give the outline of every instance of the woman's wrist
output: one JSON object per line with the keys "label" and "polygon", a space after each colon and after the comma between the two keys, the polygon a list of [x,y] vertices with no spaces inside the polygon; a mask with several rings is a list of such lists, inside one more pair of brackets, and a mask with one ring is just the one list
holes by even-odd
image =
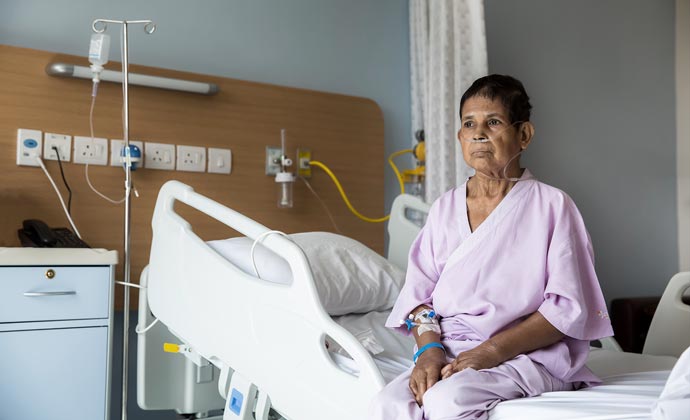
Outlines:
{"label": "woman's wrist", "polygon": [[495,339],[491,338],[491,339],[485,341],[482,345],[486,351],[490,352],[496,360],[500,363],[504,362],[504,361],[513,358],[505,355],[503,350],[499,343]]}
{"label": "woman's wrist", "polygon": [[417,357],[417,363],[423,360],[432,360],[436,359],[440,361],[445,364],[446,362],[446,355],[445,351],[439,348],[430,348]]}
{"label": "woman's wrist", "polygon": [[[424,355],[428,353],[437,351],[442,352],[445,357],[445,348],[440,342],[432,341],[420,347],[414,355],[413,359],[414,363],[417,363],[418,359]],[[433,354],[439,354],[437,353],[430,353]]]}

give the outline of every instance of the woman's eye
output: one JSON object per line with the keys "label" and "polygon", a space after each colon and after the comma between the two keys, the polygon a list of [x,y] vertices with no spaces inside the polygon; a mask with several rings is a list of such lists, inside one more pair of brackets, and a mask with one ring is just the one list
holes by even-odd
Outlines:
{"label": "woman's eye", "polygon": [[496,126],[501,124],[502,123],[498,120],[494,119],[488,121],[488,125],[492,126]]}
{"label": "woman's eye", "polygon": [[473,122],[469,121],[467,121],[463,123],[463,127],[468,128],[470,128],[474,126]]}

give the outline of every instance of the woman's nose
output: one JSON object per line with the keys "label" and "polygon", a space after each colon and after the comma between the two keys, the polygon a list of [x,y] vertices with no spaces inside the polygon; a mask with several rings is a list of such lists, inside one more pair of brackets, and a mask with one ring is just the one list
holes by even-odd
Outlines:
{"label": "woman's nose", "polygon": [[476,132],[472,137],[473,140],[476,141],[481,141],[488,140],[488,137],[482,132]]}
{"label": "woman's nose", "polygon": [[478,126],[474,132],[472,133],[472,137],[471,137],[473,141],[480,142],[486,141],[488,140],[488,136],[483,126]]}

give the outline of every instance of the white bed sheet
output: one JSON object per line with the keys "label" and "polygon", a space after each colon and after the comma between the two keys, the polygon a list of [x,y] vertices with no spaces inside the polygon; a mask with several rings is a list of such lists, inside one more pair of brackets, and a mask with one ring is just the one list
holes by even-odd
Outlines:
{"label": "white bed sheet", "polygon": [[[576,391],[546,393],[538,397],[502,402],[490,412],[490,420],[543,420],[564,419],[595,420],[651,419],[652,405],[658,398],[677,359],[669,356],[653,356],[598,349],[593,349],[590,353],[587,366],[603,380],[603,385]],[[366,349],[375,354],[374,359],[387,383],[412,365],[411,357],[414,341],[383,326],[389,312],[372,312],[364,315],[348,315],[334,318],[334,320],[360,339]],[[358,370],[352,359],[338,352],[338,347],[334,346],[332,356],[335,363],[342,369],[356,375]]]}

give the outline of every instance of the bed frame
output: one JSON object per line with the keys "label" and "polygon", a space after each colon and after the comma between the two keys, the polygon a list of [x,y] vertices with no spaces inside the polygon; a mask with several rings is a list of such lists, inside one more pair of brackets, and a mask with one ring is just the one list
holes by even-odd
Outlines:
{"label": "bed frame", "polygon": [[[155,389],[169,399],[202,395],[201,387],[212,389],[217,385],[222,400],[213,395],[220,409],[226,399],[224,419],[267,420],[270,407],[289,420],[351,419],[364,417],[370,400],[385,384],[371,356],[350,333],[333,321],[320,304],[309,265],[302,250],[290,240],[278,235],[268,235],[261,243],[287,260],[293,273],[292,285],[270,283],[247,274],[218,254],[193,232],[192,227],[173,210],[174,201],[180,201],[214,218],[250,238],[256,239],[270,229],[195,192],[192,188],[176,181],[169,181],[160,191],[152,222],[153,240],[149,265],[142,277],[142,284],[148,286],[140,303],[140,329],[150,323],[154,314],[164,326],[178,341],[190,345],[181,351],[188,360],[183,387],[177,394],[168,391],[165,376],[146,381],[145,364],[159,363],[165,355],[152,356],[145,349],[161,337],[155,328],[139,338],[138,400],[142,408],[169,408],[181,405],[148,406]],[[690,330],[690,308],[680,301],[684,291],[690,287],[690,273],[680,273],[670,281],[652,325],[645,352],[678,356],[690,343],[690,337],[676,332]],[[410,211],[428,213],[428,205],[413,197],[401,196],[394,202],[389,230],[391,234],[389,260],[402,266],[406,265],[407,251],[419,227],[407,217]],[[359,375],[355,376],[340,369],[333,361],[325,347],[326,337],[342,346],[358,365]],[[194,412],[215,402],[204,400],[204,404],[187,406],[178,412]],[[609,348],[616,349],[615,340],[610,340]],[[672,330],[663,324],[673,320]]]}
{"label": "bed frame", "polygon": [[[143,297],[149,308],[140,305],[140,329],[151,322],[150,310],[181,343],[189,343],[191,348],[183,353],[197,365],[209,362],[220,370],[218,388],[221,395],[229,397],[226,411],[233,408],[232,388],[238,390],[244,399],[256,400],[256,420],[267,418],[269,406],[287,419],[320,420],[324,418],[348,420],[363,417],[372,396],[384,386],[384,380],[370,355],[350,333],[331,319],[321,306],[306,257],[298,245],[279,235],[268,235],[261,243],[288,261],[294,278],[291,286],[267,282],[245,273],[211,249],[173,209],[174,201],[180,201],[223,223],[247,237],[255,239],[270,229],[241,214],[197,193],[190,187],[176,181],[169,181],[160,190],[152,220],[153,236],[150,259],[143,281],[147,288]],[[406,196],[397,200],[393,209],[403,213],[388,227],[394,236],[390,243],[400,243],[394,231],[399,223],[411,243],[410,231],[417,228],[403,217],[407,209],[416,207],[418,211],[427,212],[428,206],[414,197]],[[339,369],[325,349],[326,337],[338,343],[356,362],[360,373],[356,376]],[[146,403],[156,387],[144,385],[137,397],[142,408],[159,408]],[[148,333],[140,336],[139,362],[152,362],[151,358],[141,360],[151,343],[141,342]],[[406,262],[406,252],[396,248],[392,255],[395,260]],[[238,409],[237,418],[243,418],[253,407]],[[209,378],[207,367],[205,372],[195,374]],[[255,311],[258,305],[266,310]],[[159,353],[159,358],[171,356]],[[198,408],[191,406],[180,411]]]}

